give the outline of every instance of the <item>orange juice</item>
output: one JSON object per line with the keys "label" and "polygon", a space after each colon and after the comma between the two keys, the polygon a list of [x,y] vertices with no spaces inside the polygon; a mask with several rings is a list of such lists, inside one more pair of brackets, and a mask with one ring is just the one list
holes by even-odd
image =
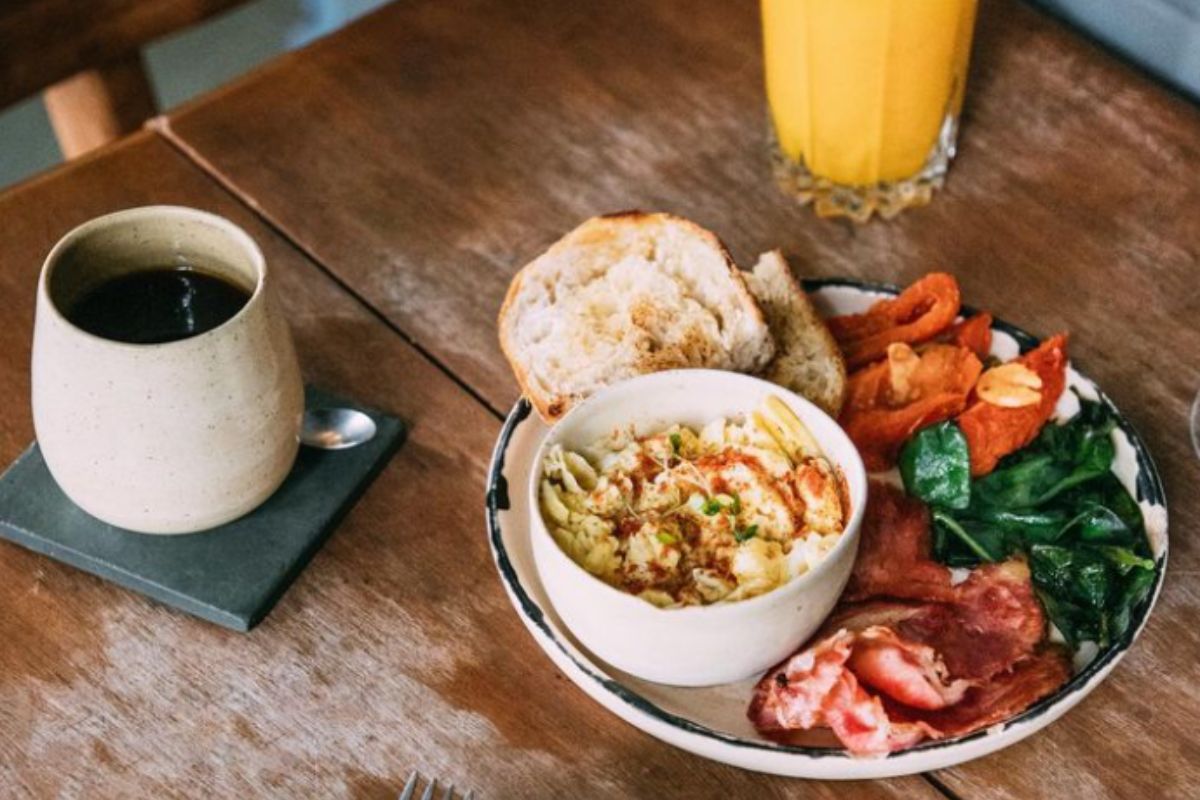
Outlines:
{"label": "orange juice", "polygon": [[767,95],[781,158],[795,167],[796,190],[818,201],[818,211],[868,217],[872,210],[895,213],[902,207],[927,200],[940,181],[953,151],[953,139],[963,96],[977,0],[762,0]]}

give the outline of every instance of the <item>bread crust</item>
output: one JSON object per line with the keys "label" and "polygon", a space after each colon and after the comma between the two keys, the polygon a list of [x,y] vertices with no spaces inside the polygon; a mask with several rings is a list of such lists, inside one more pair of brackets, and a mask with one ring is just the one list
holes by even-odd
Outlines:
{"label": "bread crust", "polygon": [[[839,415],[847,394],[847,369],[840,349],[824,321],[801,284],[796,278],[781,250],[775,249],[761,255],[752,274],[757,278],[759,269],[770,258],[777,260],[788,289],[787,304],[800,307],[803,315],[809,323],[806,327],[807,333],[819,339],[826,358],[824,363],[834,370],[836,377],[833,383],[831,392],[814,392],[808,387],[790,385],[782,363],[787,353],[785,331],[772,328],[772,335],[776,338],[777,352],[775,358],[762,371],[763,377],[786,386],[810,398],[836,419]],[[765,300],[760,299],[760,305],[765,304]]]}
{"label": "bread crust", "polygon": [[[511,281],[498,314],[498,330],[501,349],[511,367],[523,394],[529,399],[544,421],[551,425],[582,398],[565,394],[546,395],[534,381],[515,344],[513,309],[521,294],[527,272],[539,260],[562,249],[590,243],[587,237],[597,237],[595,243],[600,244],[603,239],[614,237],[619,226],[676,225],[704,242],[720,255],[728,272],[737,301],[760,327],[768,331],[766,317],[727,248],[716,234],[688,219],[666,212],[646,212],[638,208],[610,213],[588,219],[554,243],[543,253],[526,263]],[[646,364],[645,371],[654,371],[654,366]]]}

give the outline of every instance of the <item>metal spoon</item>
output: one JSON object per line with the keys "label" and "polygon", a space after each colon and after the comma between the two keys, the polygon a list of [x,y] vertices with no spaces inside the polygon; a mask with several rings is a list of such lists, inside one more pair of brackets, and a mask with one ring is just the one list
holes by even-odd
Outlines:
{"label": "metal spoon", "polygon": [[367,442],[375,436],[377,429],[375,422],[365,413],[350,408],[316,408],[306,410],[303,417],[300,439],[302,444],[319,449],[338,450],[351,448]]}

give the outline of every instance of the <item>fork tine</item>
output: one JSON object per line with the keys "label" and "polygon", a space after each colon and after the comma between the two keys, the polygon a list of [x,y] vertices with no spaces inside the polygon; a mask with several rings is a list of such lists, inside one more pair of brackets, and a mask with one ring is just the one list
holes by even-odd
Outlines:
{"label": "fork tine", "polygon": [[412,800],[418,779],[419,774],[415,769],[409,777],[398,799],[399,800]]}
{"label": "fork tine", "polygon": [[462,800],[474,800],[474,795],[473,790],[468,790],[468,792],[463,796]]}
{"label": "fork tine", "polygon": [[421,797],[421,800],[433,800],[434,794],[437,784],[436,779],[431,779]]}
{"label": "fork tine", "polygon": [[454,800],[453,784],[451,783],[444,789],[441,800]]}

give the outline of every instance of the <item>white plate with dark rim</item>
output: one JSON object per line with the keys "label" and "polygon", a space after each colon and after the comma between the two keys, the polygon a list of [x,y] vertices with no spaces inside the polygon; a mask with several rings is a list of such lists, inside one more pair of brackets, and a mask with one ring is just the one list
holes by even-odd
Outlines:
{"label": "white plate with dark rim", "polygon": [[[881,758],[852,757],[840,748],[780,745],[760,737],[745,716],[754,680],[708,688],[679,688],[650,683],[627,675],[591,655],[565,629],[542,589],[532,557],[526,487],[539,443],[548,431],[523,398],[514,406],[503,427],[491,461],[486,506],[490,544],[503,584],[517,611],[538,644],[563,673],[600,704],[629,723],[659,739],[699,755],[742,768],[788,776],[821,779],[866,779],[912,774],[951,766],[995,751],[1023,739],[1057,719],[1099,685],[1130,647],[1144,626],[1163,583],[1168,550],[1166,502],[1157,470],[1138,433],[1091,381],[1070,368],[1067,384],[1085,398],[1100,400],[1113,409],[1119,422],[1113,434],[1117,452],[1113,471],[1140,504],[1156,568],[1154,587],[1123,638],[1102,651],[1077,653],[1074,677],[1056,692],[1003,723],[962,737],[933,741]],[[837,279],[804,281],[820,312],[829,315],[860,312],[882,297],[898,293],[896,287]],[[1007,359],[1036,345],[1038,339],[1016,327],[998,320],[993,324],[993,353]],[[1071,417],[1078,408],[1074,395],[1066,391],[1055,415],[1060,419]]]}

